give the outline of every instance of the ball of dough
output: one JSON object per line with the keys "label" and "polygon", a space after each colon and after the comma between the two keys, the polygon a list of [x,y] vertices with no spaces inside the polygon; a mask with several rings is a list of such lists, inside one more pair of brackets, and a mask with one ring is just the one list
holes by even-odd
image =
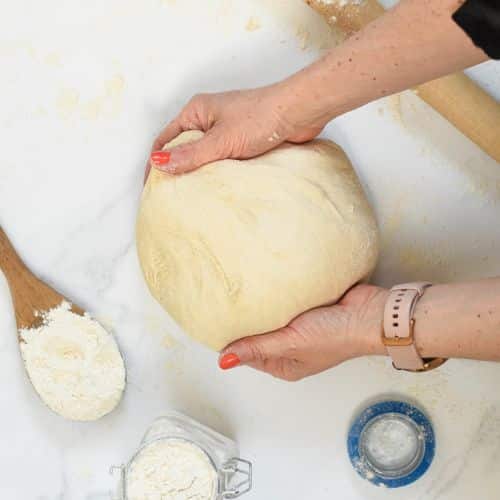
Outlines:
{"label": "ball of dough", "polygon": [[[287,325],[294,317],[309,309],[337,301],[350,286],[368,277],[375,265],[378,253],[378,232],[374,216],[348,158],[338,146],[328,141],[317,140],[303,145],[284,145],[255,159],[217,161],[185,175],[170,176],[153,169],[144,189],[137,223],[137,248],[142,269],[151,293],[191,337],[215,350],[220,350],[233,341],[247,336],[265,333]],[[197,130],[182,134],[165,148],[198,139],[204,134]]]}

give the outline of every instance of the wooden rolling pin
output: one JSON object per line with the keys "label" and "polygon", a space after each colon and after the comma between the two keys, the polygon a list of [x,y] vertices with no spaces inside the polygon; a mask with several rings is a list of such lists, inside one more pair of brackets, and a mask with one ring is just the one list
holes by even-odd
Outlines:
{"label": "wooden rolling pin", "polygon": [[[420,85],[414,89],[415,93],[494,159],[500,163],[500,104],[491,96],[483,90],[464,74],[459,72]],[[334,26],[349,35],[357,31],[384,13],[384,8],[375,0],[366,0],[358,4],[335,2],[328,3],[321,0],[304,0],[308,4],[323,16],[330,26]]]}

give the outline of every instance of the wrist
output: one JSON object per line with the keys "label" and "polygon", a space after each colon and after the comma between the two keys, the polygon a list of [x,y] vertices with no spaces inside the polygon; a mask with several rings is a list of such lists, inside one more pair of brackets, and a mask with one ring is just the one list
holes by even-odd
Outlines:
{"label": "wrist", "polygon": [[[418,351],[422,357],[451,357],[453,353],[449,352],[448,349],[451,344],[447,329],[443,327],[443,319],[449,323],[452,322],[451,318],[459,317],[458,310],[462,306],[461,301],[448,292],[454,289],[453,285],[435,285],[430,287],[417,303],[413,316],[415,321],[414,332],[415,342]],[[453,298],[449,299],[450,294]]]}
{"label": "wrist", "polygon": [[340,106],[336,95],[322,74],[323,70],[320,65],[320,60],[275,85],[275,89],[283,106],[283,114],[292,126],[298,129],[312,127],[322,128],[331,120],[340,114],[337,110]]}
{"label": "wrist", "polygon": [[355,325],[351,330],[353,337],[352,342],[354,346],[354,357],[358,357],[372,355],[387,355],[386,349],[382,342],[384,310],[385,304],[389,295],[389,290],[382,288],[377,288],[373,287],[375,291],[373,292],[362,306],[358,308],[356,314],[352,319]]}
{"label": "wrist", "polygon": [[366,329],[363,341],[363,355],[387,355],[387,350],[382,340],[383,332],[383,326],[384,310],[389,294],[389,290],[385,289],[381,289],[372,299],[370,302],[370,311],[366,325]]}
{"label": "wrist", "polygon": [[421,339],[417,342],[415,336],[416,324],[418,320],[416,316],[416,311],[421,300],[432,285],[428,282],[410,282],[392,287],[385,306],[383,327],[384,333],[382,341],[387,348],[388,353],[392,360],[395,368],[412,372],[428,371],[440,366],[447,360],[447,356],[426,356],[422,347]]}

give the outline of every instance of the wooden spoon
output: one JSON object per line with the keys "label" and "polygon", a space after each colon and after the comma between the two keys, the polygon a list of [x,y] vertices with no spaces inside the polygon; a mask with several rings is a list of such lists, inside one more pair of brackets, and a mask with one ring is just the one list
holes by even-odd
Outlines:
{"label": "wooden spoon", "polygon": [[[112,355],[117,364],[114,365],[114,375],[107,379],[110,384],[117,384],[111,387],[105,385],[104,394],[110,396],[108,400],[100,398],[99,387],[95,385],[93,369],[96,365],[91,365],[99,357],[98,355],[82,364],[87,371],[77,382],[76,386],[67,383],[72,377],[60,377],[59,369],[53,370],[54,377],[49,385],[39,384],[32,378],[33,373],[23,354],[24,363],[30,380],[36,391],[46,405],[61,416],[74,420],[96,420],[113,410],[121,399],[126,381],[124,360],[114,339],[112,348],[105,344],[102,352],[108,357]],[[17,254],[0,226],[0,267],[7,279],[12,294],[18,331],[18,339],[22,352],[24,340],[21,335],[21,330],[30,330],[39,328],[50,311],[60,307],[64,302],[73,303],[33,275]],[[61,361],[68,353],[55,349],[53,361]],[[84,310],[72,304],[71,311],[79,316],[85,316]],[[78,395],[81,404],[75,403],[74,393]],[[82,332],[76,329],[73,333],[77,336]],[[63,338],[61,346],[65,346]],[[79,386],[81,380],[83,385]]]}
{"label": "wooden spoon", "polygon": [[[36,277],[26,266],[16,252],[0,225],[0,268],[6,277],[13,298],[16,320],[18,329],[27,329],[39,327],[42,321],[43,313],[55,308],[67,299]],[[77,306],[72,305],[72,311],[79,315],[84,315],[84,310]]]}

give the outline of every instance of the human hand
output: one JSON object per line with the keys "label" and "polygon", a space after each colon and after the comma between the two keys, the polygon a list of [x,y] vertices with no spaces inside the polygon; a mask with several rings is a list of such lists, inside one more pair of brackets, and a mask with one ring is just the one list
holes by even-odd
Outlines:
{"label": "human hand", "polygon": [[[181,174],[197,168],[212,161],[229,158],[242,159],[253,157],[272,149],[285,141],[300,143],[315,138],[330,118],[315,111],[303,100],[293,85],[283,83],[261,88],[212,94],[201,94],[193,97],[176,118],[165,127],[153,144],[152,153],[146,169],[146,179],[151,165],[170,174]],[[161,151],[164,146],[183,131],[193,129],[205,131],[205,136],[198,141],[175,147],[168,151]]]}
{"label": "human hand", "polygon": [[349,359],[365,355],[386,353],[381,338],[384,307],[388,293],[385,289],[367,285],[357,285],[345,294],[343,298],[335,305],[311,310],[297,317],[287,326],[271,333],[244,338],[229,345],[220,355],[219,364],[222,369],[230,369],[242,363],[285,380],[296,381],[333,367]]}

